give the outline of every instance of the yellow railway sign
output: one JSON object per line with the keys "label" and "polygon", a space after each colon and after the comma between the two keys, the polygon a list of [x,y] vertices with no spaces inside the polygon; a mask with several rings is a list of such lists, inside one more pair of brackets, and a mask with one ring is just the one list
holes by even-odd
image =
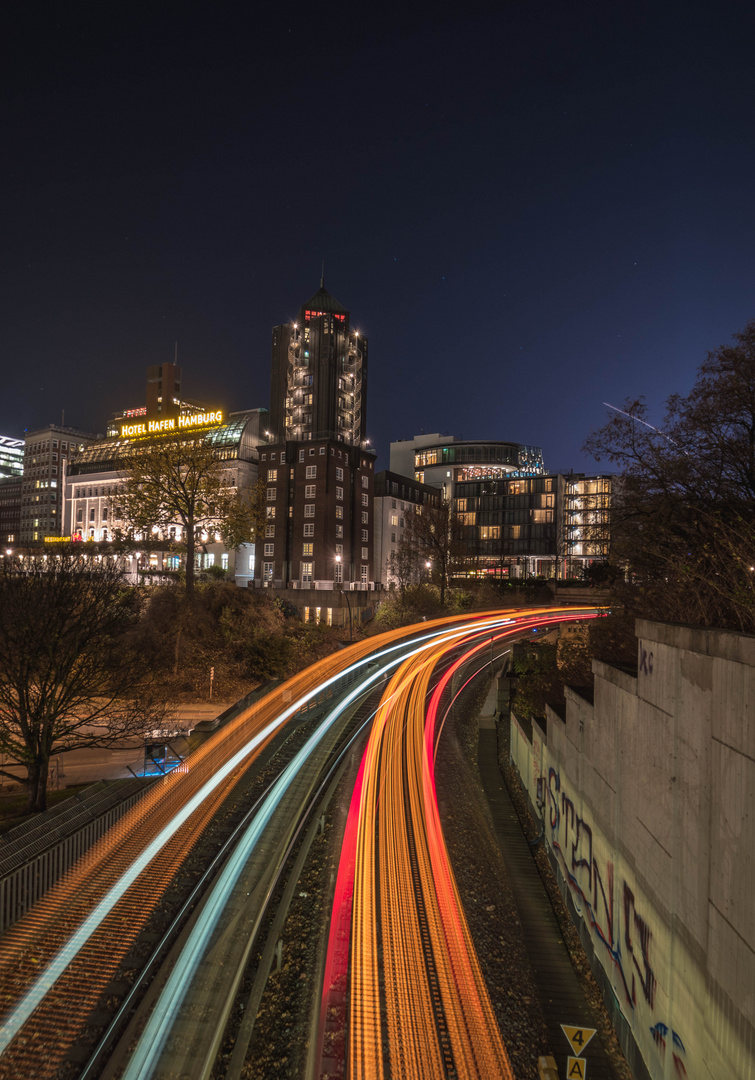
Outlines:
{"label": "yellow railway sign", "polygon": [[585,1049],[596,1033],[596,1029],[565,1025],[561,1024],[562,1029],[573,1050],[575,1055],[580,1055]]}
{"label": "yellow railway sign", "polygon": [[587,1068],[587,1062],[580,1057],[568,1056],[567,1062],[566,1080],[586,1080]]}

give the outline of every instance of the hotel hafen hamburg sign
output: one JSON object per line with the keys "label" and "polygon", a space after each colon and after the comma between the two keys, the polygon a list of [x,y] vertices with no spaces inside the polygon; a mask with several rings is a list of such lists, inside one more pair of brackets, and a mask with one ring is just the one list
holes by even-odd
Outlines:
{"label": "hotel hafen hamburg sign", "polygon": [[120,431],[120,437],[136,437],[146,435],[168,434],[180,431],[221,424],[223,420],[222,410],[184,415],[160,420],[150,420],[145,423],[121,424]]}

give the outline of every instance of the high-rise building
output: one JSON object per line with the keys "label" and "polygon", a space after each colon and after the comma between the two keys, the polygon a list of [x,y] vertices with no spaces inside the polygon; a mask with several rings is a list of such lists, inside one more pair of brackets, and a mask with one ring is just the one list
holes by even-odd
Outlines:
{"label": "high-rise building", "polygon": [[0,477],[19,477],[23,474],[24,440],[17,439],[5,436],[0,436]]}
{"label": "high-rise building", "polygon": [[320,288],[300,309],[296,322],[273,327],[270,420],[272,437],[278,441],[310,441],[314,439],[331,439],[359,448],[365,443],[367,384],[367,339],[350,327],[350,314],[325,288],[322,279]]}
{"label": "high-rise building", "polygon": [[[367,339],[350,327],[350,313],[325,289],[323,281],[317,293],[301,307],[296,322],[273,328],[269,444],[260,448],[260,474],[267,482],[267,524],[263,549],[257,553],[256,582],[260,587],[292,589],[291,598],[305,616],[342,623],[347,608],[333,595],[322,600],[321,592],[370,591],[375,585],[373,550],[374,510],[374,456],[365,437],[367,378]],[[368,606],[354,601],[357,608]]]}

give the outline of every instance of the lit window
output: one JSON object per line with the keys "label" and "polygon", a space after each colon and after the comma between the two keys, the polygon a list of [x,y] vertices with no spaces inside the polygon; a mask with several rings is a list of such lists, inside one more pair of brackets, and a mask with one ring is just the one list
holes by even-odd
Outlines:
{"label": "lit window", "polygon": [[277,469],[269,469],[267,475],[268,484],[269,483],[277,481]]}
{"label": "lit window", "polygon": [[335,515],[337,519],[342,519],[343,517],[343,507],[341,506],[336,506],[335,511]]}
{"label": "lit window", "polygon": [[274,519],[276,515],[276,508],[272,506],[268,506],[266,509],[266,515],[268,519]]}
{"label": "lit window", "polygon": [[315,504],[311,503],[307,503],[304,507],[304,517],[315,517]]}
{"label": "lit window", "polygon": [[303,544],[302,554],[304,558],[312,557],[313,553],[313,542],[309,542]]}
{"label": "lit window", "polygon": [[221,556],[221,566],[223,570],[228,570],[229,566],[229,557],[228,553],[223,553]]}
{"label": "lit window", "polygon": [[398,524],[398,515],[396,514],[392,514],[391,517],[390,522],[392,526],[397,526]]}
{"label": "lit window", "polygon": [[301,562],[301,577],[302,583],[311,583],[312,580],[313,562]]}

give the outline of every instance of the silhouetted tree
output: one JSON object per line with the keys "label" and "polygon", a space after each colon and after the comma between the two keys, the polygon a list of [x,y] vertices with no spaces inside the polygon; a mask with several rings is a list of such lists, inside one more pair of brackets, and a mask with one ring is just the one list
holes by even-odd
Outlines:
{"label": "silhouetted tree", "polygon": [[[44,810],[50,758],[74,749],[111,746],[124,738],[162,725],[166,709],[130,637],[138,616],[136,592],[125,587],[120,574],[106,558],[99,563],[94,557],[64,555],[49,559],[5,560],[0,573],[0,750],[10,762],[25,768],[29,812]],[[18,779],[8,768],[2,774]]]}
{"label": "silhouetted tree", "polygon": [[609,460],[622,471],[612,508],[612,562],[626,569],[629,579],[622,594],[635,614],[755,632],[755,356],[755,320],[734,336],[735,344],[712,351],[701,366],[694,387],[686,397],[675,395],[668,399],[662,430],[649,425],[644,400],[627,401],[624,414],[614,414],[603,428],[591,434],[584,448],[598,460]]}

